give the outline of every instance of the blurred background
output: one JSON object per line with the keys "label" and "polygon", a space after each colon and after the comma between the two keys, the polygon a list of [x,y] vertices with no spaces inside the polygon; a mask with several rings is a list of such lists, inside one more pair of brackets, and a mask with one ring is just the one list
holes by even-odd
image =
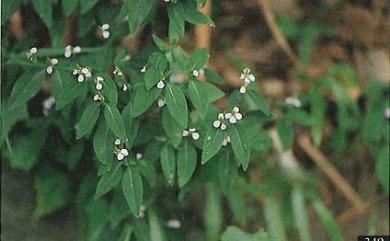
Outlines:
{"label": "blurred background", "polygon": [[[379,145],[388,145],[390,64],[389,50],[390,40],[389,1],[380,0],[209,0],[203,11],[211,15],[217,27],[201,26],[189,28],[181,44],[186,51],[205,46],[210,50],[209,66],[222,76],[227,83],[221,86],[227,91],[240,87],[239,77],[241,66],[250,66],[257,77],[259,90],[271,104],[271,110],[277,114],[285,113],[279,104],[287,99],[301,99],[303,108],[313,118],[318,117],[323,124],[323,131],[316,140],[315,128],[299,124],[306,122],[296,117],[298,124],[291,125],[295,138],[290,150],[276,150],[276,158],[271,158],[267,155],[256,157],[257,160],[280,159],[284,156],[310,175],[309,180],[315,180],[319,195],[312,199],[307,211],[313,240],[328,240],[332,232],[332,225],[324,228],[320,219],[326,223],[328,213],[316,201],[318,197],[340,226],[344,240],[356,240],[357,234],[389,234],[389,156],[387,147],[378,149]],[[32,219],[35,206],[35,193],[32,174],[12,169],[7,161],[2,160],[1,205],[2,240],[17,241],[76,240],[78,226],[76,213],[70,208],[64,208],[40,220]],[[285,207],[291,204],[289,190],[281,189],[276,199],[266,200],[257,197],[259,190],[268,190],[280,185],[285,185],[282,173],[273,165],[250,165],[249,172],[249,183],[238,187],[248,193],[243,195],[244,205],[236,202],[236,209],[224,215],[234,217],[234,223],[246,226],[250,230],[267,229],[263,215],[273,216],[277,210],[283,213],[283,220],[293,220],[293,213]],[[43,46],[48,33],[29,3],[23,5],[11,16],[7,26],[1,29],[8,37],[16,41],[33,32],[36,41]],[[202,224],[202,214],[197,212],[201,193],[194,192],[183,206],[188,210],[194,210],[181,217]],[[134,37],[123,39],[123,45],[133,51],[143,46],[150,36],[150,27],[146,26]],[[72,35],[77,29],[77,14],[66,19],[63,41],[67,43],[77,42],[79,37]],[[284,223],[287,232],[294,229],[295,223]],[[154,22],[154,29],[164,34],[165,29]],[[280,209],[273,209],[272,204],[277,199]],[[314,144],[307,140],[307,135],[313,135]],[[312,97],[318,95],[322,97],[317,103]],[[217,105],[224,106],[226,102],[220,101]],[[275,181],[275,183],[266,182],[267,178]],[[161,9],[157,14],[166,14]],[[161,8],[166,4],[161,0]]]}

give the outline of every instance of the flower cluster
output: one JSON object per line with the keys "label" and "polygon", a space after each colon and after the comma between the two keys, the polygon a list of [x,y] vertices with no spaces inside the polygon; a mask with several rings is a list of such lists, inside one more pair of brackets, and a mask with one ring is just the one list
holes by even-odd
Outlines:
{"label": "flower cluster", "polygon": [[73,70],[73,75],[78,75],[77,80],[77,81],[81,83],[82,82],[86,79],[84,78],[90,78],[92,75],[90,69],[85,67],[80,67]]}
{"label": "flower cluster", "polygon": [[49,75],[53,73],[53,66],[58,64],[58,59],[54,58],[53,58],[49,60],[50,64],[46,69],[47,74],[49,74]]}
{"label": "flower cluster", "polygon": [[110,25],[106,23],[104,24],[99,27],[101,32],[101,34],[104,39],[108,39],[110,36],[110,32],[108,30],[110,29]]}
{"label": "flower cluster", "polygon": [[238,123],[236,122],[242,120],[243,115],[239,112],[239,108],[238,107],[234,107],[232,111],[232,112],[223,113],[219,113],[218,115],[218,119],[213,122],[213,126],[216,128],[220,128],[221,130],[225,130],[227,127],[226,123],[227,121],[233,124]]}
{"label": "flower cluster", "polygon": [[99,76],[98,76],[94,79],[95,85],[95,87],[98,92],[98,93],[94,95],[93,100],[96,101],[100,101],[104,100],[104,96],[102,95],[100,91],[103,89],[103,81],[104,81],[103,77]]}
{"label": "flower cluster", "polygon": [[244,94],[245,92],[246,94],[246,88],[250,83],[255,81],[256,78],[255,77],[252,73],[251,75],[251,70],[248,68],[244,68],[240,76],[240,80],[244,80],[244,85],[240,87],[240,93]]}
{"label": "flower cluster", "polygon": [[287,97],[284,102],[285,102],[285,104],[293,106],[297,108],[300,108],[302,104],[301,105],[301,101],[297,98],[291,97]]}
{"label": "flower cluster", "polygon": [[122,141],[120,139],[116,139],[114,142],[114,143],[116,146],[116,148],[115,153],[118,161],[121,161],[122,160],[129,155],[129,153],[127,149],[122,147]]}
{"label": "flower cluster", "polygon": [[79,46],[72,47],[71,45],[67,45],[64,50],[64,56],[65,58],[69,58],[73,55],[71,54],[77,54],[81,52],[81,47]]}
{"label": "flower cluster", "polygon": [[227,146],[230,142],[231,144],[231,137],[229,136],[225,136],[222,144],[223,146]]}
{"label": "flower cluster", "polygon": [[198,140],[200,138],[200,134],[197,132],[195,128],[191,128],[187,130],[185,130],[187,129],[183,130],[182,136],[185,137],[191,136],[193,140]]}

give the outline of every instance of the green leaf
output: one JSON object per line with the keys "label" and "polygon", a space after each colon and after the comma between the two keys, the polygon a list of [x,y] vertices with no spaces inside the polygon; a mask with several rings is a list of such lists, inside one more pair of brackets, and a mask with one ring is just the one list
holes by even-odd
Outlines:
{"label": "green leaf", "polygon": [[311,240],[310,233],[310,227],[306,209],[305,206],[305,202],[302,188],[298,185],[294,185],[291,195],[292,206],[295,220],[295,224],[298,230],[300,238],[301,241],[309,241]]}
{"label": "green leaf", "polygon": [[116,162],[116,163],[112,169],[108,172],[102,175],[97,185],[95,196],[95,198],[98,198],[108,192],[116,186],[119,182],[121,180],[123,171],[121,162]]}
{"label": "green leaf", "polygon": [[248,233],[243,231],[237,227],[233,226],[229,226],[226,230],[222,235],[221,237],[221,241],[271,241],[267,234],[261,231],[257,233]]}
{"label": "green leaf", "polygon": [[157,35],[153,34],[152,37],[154,42],[159,49],[159,50],[164,51],[166,51],[168,49],[168,45],[159,37]]}
{"label": "green leaf", "polygon": [[107,123],[107,124],[115,135],[121,139],[126,141],[127,137],[125,126],[121,115],[119,111],[115,105],[111,103],[105,103],[104,114],[105,119]]}
{"label": "green leaf", "polygon": [[387,193],[389,192],[389,146],[387,142],[387,145],[381,148],[376,158],[376,164],[375,168],[377,177]]}
{"label": "green leaf", "polygon": [[167,83],[165,93],[165,99],[167,107],[172,116],[173,116],[181,127],[185,128],[187,127],[188,119],[188,109],[186,100],[184,95],[181,89],[173,84],[169,83]]}
{"label": "green leaf", "polygon": [[113,158],[114,144],[114,137],[110,129],[106,124],[104,121],[100,121],[100,124],[99,124],[94,136],[93,141],[93,148],[98,160],[104,165],[108,165],[112,162]]}
{"label": "green leaf", "polygon": [[205,95],[207,96],[207,100],[210,104],[211,103],[225,96],[225,93],[215,86],[205,81],[201,81],[199,82],[200,86],[200,90],[205,93]]}
{"label": "green leaf", "polygon": [[81,14],[83,14],[87,13],[90,9],[94,7],[98,1],[99,0],[80,0],[80,10]]}
{"label": "green leaf", "polygon": [[293,143],[294,133],[293,127],[291,121],[286,118],[284,118],[277,120],[276,125],[276,126],[278,134],[280,137],[283,147],[285,150],[289,150],[291,147]]}
{"label": "green leaf", "polygon": [[45,70],[42,70],[38,72],[28,72],[21,75],[16,81],[13,87],[11,92],[9,101],[10,105],[9,110],[10,110],[20,105],[24,104],[30,99],[38,93],[41,87],[42,83],[45,79]]}
{"label": "green leaf", "polygon": [[177,157],[177,166],[178,178],[179,186],[182,187],[189,181],[191,177],[195,170],[197,162],[197,156],[196,151],[192,144],[187,140],[185,140],[184,145],[179,149]]}
{"label": "green leaf", "polygon": [[49,168],[45,168],[36,173],[34,177],[34,186],[36,190],[36,208],[34,211],[33,215],[36,219],[46,215],[51,213],[63,207],[68,203],[70,190],[70,184],[68,178],[65,174]]}
{"label": "green leaf", "polygon": [[163,108],[162,113],[162,124],[165,132],[168,137],[172,143],[174,147],[177,147],[180,143],[182,139],[183,128],[182,128],[178,125],[176,121],[172,116],[167,109],[168,108]]}
{"label": "green leaf", "polygon": [[132,118],[131,114],[131,110],[132,104],[130,101],[127,106],[123,109],[122,113],[122,117],[125,125],[127,136],[126,147],[130,150],[133,145],[134,141],[138,133],[139,129],[139,119],[137,118]]}
{"label": "green leaf", "polygon": [[264,114],[268,116],[269,114],[269,107],[267,102],[264,98],[264,97],[259,94],[258,91],[254,90],[248,90],[246,94],[244,96],[245,103],[246,105],[246,109],[249,111],[255,111],[259,110],[260,111]]}
{"label": "green leaf", "polygon": [[156,88],[153,88],[149,90],[142,86],[137,90],[135,95],[134,100],[132,107],[131,112],[132,117],[136,117],[140,115],[146,111],[157,99],[159,97],[160,93]]}
{"label": "green leaf", "polygon": [[140,26],[145,20],[147,16],[151,10],[153,6],[154,2],[153,0],[126,0],[126,3],[128,7],[128,14],[129,18],[128,20],[130,32],[132,34],[136,32]]}
{"label": "green leaf", "polygon": [[176,169],[176,166],[175,153],[173,148],[167,144],[166,144],[162,147],[161,152],[160,159],[163,172],[163,173],[166,178],[168,182],[168,183],[172,185],[174,181]]}
{"label": "green leaf", "polygon": [[156,85],[156,83],[164,78],[165,69],[167,68],[168,64],[168,63],[165,56],[161,53],[156,52],[150,56],[146,70],[144,78],[145,80],[145,85],[147,89],[150,89]]}
{"label": "green leaf", "polygon": [[92,130],[99,117],[100,113],[100,103],[94,102],[88,102],[87,106],[86,107],[76,128],[77,132],[76,135],[76,139],[79,139]]}
{"label": "green leaf", "polygon": [[224,149],[220,152],[214,157],[218,163],[218,168],[217,172],[219,184],[223,193],[227,193],[232,182],[237,172],[236,164],[235,163],[230,157],[230,153],[228,149]]}
{"label": "green leaf", "polygon": [[318,147],[321,143],[322,139],[322,135],[325,117],[325,110],[326,106],[324,99],[321,94],[320,91],[315,88],[313,88],[310,94],[310,98],[311,114],[312,122],[311,131],[313,139],[313,143]]}
{"label": "green leaf", "polygon": [[75,99],[79,96],[84,92],[87,91],[87,86],[83,84],[77,83],[77,81],[73,79],[71,73],[56,69],[52,75],[51,80],[52,93],[55,99],[56,103],[56,109],[59,110]]}
{"label": "green leaf", "polygon": [[73,13],[74,13],[77,8],[79,4],[79,0],[61,0],[62,6],[62,8],[66,17],[68,17]]}
{"label": "green leaf", "polygon": [[204,221],[206,229],[206,234],[207,240],[218,240],[222,225],[223,213],[221,196],[219,192],[217,186],[212,183],[210,183],[206,186],[205,205],[203,213]]}
{"label": "green leaf", "polygon": [[40,17],[45,23],[48,28],[51,29],[53,22],[52,9],[52,5],[53,1],[49,0],[50,1],[44,0],[34,0],[33,3],[33,7]]}
{"label": "green leaf", "polygon": [[197,70],[202,68],[207,62],[209,57],[208,51],[206,48],[202,48],[193,52],[190,56],[187,63],[187,69],[190,71],[195,69]]}
{"label": "green leaf", "polygon": [[232,125],[229,131],[231,139],[231,143],[234,154],[236,158],[242,166],[244,171],[246,171],[248,167],[250,158],[250,146],[248,142],[248,138],[245,133],[243,129],[238,126],[234,125]]}
{"label": "green leaf", "polygon": [[211,127],[208,131],[208,132],[205,139],[204,139],[202,155],[202,164],[204,164],[216,154],[218,153],[222,146],[225,135],[224,131]]}
{"label": "green leaf", "polygon": [[331,241],[343,241],[342,234],[340,229],[338,225],[334,219],[332,214],[326,207],[322,202],[320,198],[316,197],[310,197],[315,211],[324,225],[326,230],[329,235]]}
{"label": "green leaf", "polygon": [[186,5],[184,7],[184,16],[186,21],[191,23],[194,24],[206,24],[213,27],[216,25],[214,23],[209,16],[201,12],[197,9],[196,5],[191,4],[191,3],[189,0]]}
{"label": "green leaf", "polygon": [[202,119],[206,116],[208,108],[208,99],[205,91],[203,91],[202,86],[198,80],[191,80],[188,85],[188,94],[192,103],[197,111],[201,117]]}
{"label": "green leaf", "polygon": [[173,42],[177,42],[184,34],[185,25],[184,14],[184,10],[183,6],[181,2],[178,2],[174,4],[170,4],[168,7],[168,12],[169,22],[168,31],[169,39]]}
{"label": "green leaf", "polygon": [[205,77],[209,80],[210,80],[215,83],[218,84],[224,84],[225,82],[225,81],[221,76],[211,69],[209,68],[204,68],[205,73]]}
{"label": "green leaf", "polygon": [[142,204],[143,198],[143,186],[141,177],[137,171],[132,168],[133,167],[128,166],[125,171],[122,180],[122,190],[128,205],[133,214],[137,217],[138,217],[141,204]]}
{"label": "green leaf", "polygon": [[100,75],[104,78],[103,85],[103,92],[108,101],[114,105],[117,105],[118,99],[118,94],[117,87],[115,83],[110,76],[106,74],[105,74]]}
{"label": "green leaf", "polygon": [[264,200],[264,209],[265,217],[270,235],[271,240],[286,241],[286,237],[284,225],[283,220],[282,213],[280,209],[279,204],[275,197],[271,196],[267,196]]}
{"label": "green leaf", "polygon": [[19,170],[29,171],[37,162],[46,138],[47,131],[42,125],[39,129],[38,127],[32,129],[30,133],[22,135],[24,137],[17,138],[12,145],[12,149],[10,151],[10,163],[12,168],[21,169]]}

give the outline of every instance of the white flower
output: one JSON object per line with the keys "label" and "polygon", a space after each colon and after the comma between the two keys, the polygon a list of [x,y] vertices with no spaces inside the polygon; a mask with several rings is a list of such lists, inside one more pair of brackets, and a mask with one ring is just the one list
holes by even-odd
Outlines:
{"label": "white flower", "polygon": [[237,122],[236,118],[233,116],[229,118],[229,122],[234,124],[235,123]]}
{"label": "white flower", "polygon": [[73,49],[73,53],[80,53],[81,51],[81,47],[79,46],[75,46]]}
{"label": "white flower", "polygon": [[229,112],[227,113],[225,113],[225,119],[230,119],[231,118],[233,114]]}
{"label": "white flower", "polygon": [[255,76],[253,74],[249,74],[247,78],[248,78],[250,82],[254,82],[255,80]]}
{"label": "white flower", "polygon": [[52,65],[57,65],[58,63],[58,59],[57,58],[54,58],[50,59],[51,66]]}
{"label": "white flower", "polygon": [[205,72],[204,69],[200,69],[199,71],[199,75],[202,76],[203,76]]}
{"label": "white flower", "polygon": [[93,101],[97,101],[95,102],[103,100],[103,97],[97,94],[96,93],[93,97]]}
{"label": "white flower", "polygon": [[122,88],[122,91],[127,91],[128,87],[127,84],[124,84]]}
{"label": "white flower", "polygon": [[104,31],[102,32],[102,36],[104,39],[108,39],[110,36],[110,32],[108,31]]}
{"label": "white flower", "polygon": [[121,141],[118,137],[114,142],[115,145],[120,145],[121,143]]}
{"label": "white flower", "polygon": [[190,132],[187,130],[183,130],[182,135],[184,137],[185,137],[189,136]]}
{"label": "white flower", "polygon": [[143,155],[140,153],[136,153],[136,160],[139,160],[143,158]]}
{"label": "white flower", "polygon": [[291,105],[296,107],[298,108],[302,107],[300,106],[302,105],[300,100],[296,98],[292,97],[288,97],[285,99],[285,103],[288,105]]}
{"label": "white flower", "polygon": [[99,82],[104,81],[103,77],[99,76],[97,76],[96,78],[96,82],[97,81]]}
{"label": "white flower", "polygon": [[103,30],[108,30],[110,27],[111,26],[107,23],[106,23],[102,25],[101,28]]}
{"label": "white flower", "polygon": [[165,105],[165,101],[163,99],[159,98],[157,102],[158,107],[161,108]]}
{"label": "white flower", "polygon": [[79,70],[78,69],[74,69],[73,71],[73,75],[77,75],[79,72]]}
{"label": "white flower", "polygon": [[67,45],[64,50],[64,54],[65,58],[67,58],[71,57],[72,53],[72,46],[71,45]]}
{"label": "white flower", "polygon": [[232,108],[233,113],[238,113],[239,111],[239,107],[235,106],[234,108],[233,106],[233,110]]}
{"label": "white flower", "polygon": [[120,153],[124,155],[124,156],[128,156],[129,154],[128,150],[124,148],[120,150]]}
{"label": "white flower", "polygon": [[242,119],[242,114],[240,113],[235,113],[234,115],[235,117],[238,121]]}
{"label": "white flower", "polygon": [[201,137],[200,136],[198,132],[194,132],[193,134],[192,132],[192,138],[195,140],[197,140]]}
{"label": "white flower", "polygon": [[225,123],[222,123],[220,127],[221,130],[225,130],[227,127]]}
{"label": "white flower", "polygon": [[242,94],[246,93],[246,86],[241,86],[239,90],[240,93]]}
{"label": "white flower", "polygon": [[48,66],[46,69],[47,74],[50,74],[48,75],[52,74],[53,70],[53,67],[52,66]]}
{"label": "white flower", "polygon": [[165,83],[161,80],[157,83],[157,88],[159,89],[163,89],[165,87]]}
{"label": "white flower", "polygon": [[79,73],[77,80],[79,81],[77,82],[81,82],[80,83],[84,81],[84,75],[80,74]]}
{"label": "white flower", "polygon": [[197,70],[193,70],[192,74],[193,74],[194,77],[198,77],[199,75],[199,71]]}
{"label": "white flower", "polygon": [[220,120],[224,119],[224,114],[223,113],[219,113],[218,115],[218,119],[220,119]]}
{"label": "white flower", "polygon": [[125,156],[121,153],[118,153],[117,156],[117,160],[119,160],[119,161],[124,159]]}
{"label": "white flower", "polygon": [[181,226],[181,222],[179,220],[175,219],[170,219],[172,220],[168,220],[166,224],[168,228],[177,229],[179,229]]}
{"label": "white flower", "polygon": [[82,73],[85,75],[90,71],[86,68],[84,66],[81,70],[81,74]]}
{"label": "white flower", "polygon": [[31,49],[30,47],[29,54],[31,55],[36,54],[38,50],[36,47],[32,47]]}
{"label": "white flower", "polygon": [[143,205],[141,205],[140,208],[138,215],[141,219],[142,218],[145,216],[146,207]]}
{"label": "white flower", "polygon": [[221,122],[219,120],[215,120],[213,123],[213,125],[215,128],[219,128],[221,126]]}
{"label": "white flower", "polygon": [[97,85],[95,86],[97,90],[102,90],[103,86],[101,83],[97,83],[99,84],[95,84]]}
{"label": "white flower", "polygon": [[226,136],[223,141],[222,145],[225,146],[227,146],[230,142],[231,144],[231,140],[230,136]]}
{"label": "white flower", "polygon": [[147,72],[146,71],[146,64],[145,67],[144,65],[140,71],[143,73]]}

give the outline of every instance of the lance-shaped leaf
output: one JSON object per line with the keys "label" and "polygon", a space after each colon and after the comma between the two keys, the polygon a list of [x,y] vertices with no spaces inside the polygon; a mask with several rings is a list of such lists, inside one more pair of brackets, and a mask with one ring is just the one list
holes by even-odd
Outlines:
{"label": "lance-shaped leaf", "polygon": [[121,115],[120,115],[119,111],[115,105],[111,103],[106,103],[105,105],[104,112],[104,116],[108,126],[109,126],[113,133],[118,137],[123,140],[126,140],[127,138],[125,126]]}
{"label": "lance-shaped leaf", "polygon": [[188,94],[192,103],[201,117],[204,118],[207,113],[208,107],[208,99],[206,93],[204,92],[200,83],[200,81],[196,80],[191,80],[188,85]]}
{"label": "lance-shaped leaf", "polygon": [[237,160],[242,166],[244,171],[246,170],[249,164],[250,154],[250,146],[248,142],[248,138],[245,133],[243,129],[238,126],[234,125],[232,125],[229,131],[229,132],[231,139],[231,143],[234,154]]}
{"label": "lance-shaped leaf", "polygon": [[151,0],[126,0],[126,3],[128,7],[128,16],[129,16],[128,20],[130,32],[132,34],[136,32],[139,27],[145,20],[147,16],[151,10],[155,1]]}
{"label": "lance-shaped leaf", "polygon": [[126,146],[126,147],[130,149],[131,148],[138,133],[139,127],[139,119],[137,118],[132,118],[131,113],[131,108],[132,104],[130,101],[127,106],[123,109],[122,113],[122,117],[124,121],[125,126],[127,135]]}
{"label": "lance-shaped leaf", "polygon": [[86,107],[76,128],[77,129],[76,138],[77,139],[79,139],[92,130],[96,123],[99,117],[100,113],[100,103],[94,102],[88,102],[87,106]]}
{"label": "lance-shaped leaf", "polygon": [[211,127],[213,128],[210,128],[204,140],[202,154],[202,164],[204,164],[211,158],[216,154],[218,153],[222,146],[225,135],[224,131]]}
{"label": "lance-shaped leaf", "polygon": [[173,148],[167,144],[166,144],[162,147],[161,152],[160,159],[163,172],[164,175],[168,181],[168,183],[172,185],[174,181],[176,169],[176,166],[175,153]]}
{"label": "lance-shaped leaf", "polygon": [[32,2],[35,10],[39,15],[40,17],[47,26],[50,30],[51,29],[53,22],[52,11],[52,7],[53,1],[39,0],[35,0]]}
{"label": "lance-shaped leaf", "polygon": [[122,182],[122,190],[128,205],[133,214],[137,217],[138,217],[141,204],[142,204],[143,196],[143,185],[141,177],[137,171],[132,167],[128,166],[125,171],[123,175]]}
{"label": "lance-shaped leaf", "polygon": [[145,80],[145,85],[147,89],[149,89],[155,86],[157,82],[163,79],[165,70],[167,68],[168,64],[165,55],[159,52],[155,52],[157,53],[152,54],[149,59],[144,78]]}
{"label": "lance-shaped leaf", "polygon": [[167,107],[172,116],[173,116],[181,127],[185,128],[187,127],[188,119],[188,109],[186,100],[184,95],[181,89],[178,87],[170,83],[168,83],[166,87],[165,94],[165,99]]}
{"label": "lance-shaped leaf", "polygon": [[183,128],[179,126],[177,122],[172,116],[167,109],[168,108],[163,108],[162,113],[162,124],[165,132],[168,137],[172,143],[174,147],[177,147],[180,143],[182,139]]}
{"label": "lance-shaped leaf", "polygon": [[45,78],[45,72],[46,71],[42,70],[38,72],[28,72],[21,75],[16,81],[12,89],[9,102],[10,104],[9,110],[13,109],[13,108],[23,104],[27,102],[30,99],[37,94],[41,87],[41,85]]}
{"label": "lance-shaped leaf", "polygon": [[223,150],[214,157],[218,163],[218,179],[222,192],[226,194],[228,191],[232,181],[234,180],[234,176],[236,175],[237,171],[236,165],[234,161],[230,157],[231,155],[229,149],[225,148]]}
{"label": "lance-shaped leaf", "polygon": [[168,32],[169,38],[172,42],[176,42],[177,41],[183,36],[185,27],[184,10],[184,9],[181,2],[178,2],[174,4],[170,4],[168,8],[168,15],[169,21]]}
{"label": "lance-shaped leaf", "polygon": [[98,160],[104,165],[108,165],[112,162],[113,158],[114,144],[114,136],[109,128],[104,121],[100,121],[100,124],[99,124],[94,136],[93,141],[93,148]]}
{"label": "lance-shaped leaf", "polygon": [[102,175],[97,185],[95,196],[95,198],[99,198],[100,197],[111,190],[112,189],[117,185],[122,177],[123,170],[121,162],[116,162],[116,163],[112,169],[108,172]]}
{"label": "lance-shaped leaf", "polygon": [[159,96],[160,92],[155,88],[148,90],[144,87],[142,86],[137,90],[135,95],[133,104],[131,109],[131,113],[132,117],[136,117],[140,115],[146,111]]}
{"label": "lance-shaped leaf", "polygon": [[187,69],[190,71],[196,69],[194,70],[200,69],[206,64],[209,57],[209,56],[208,52],[206,48],[202,48],[193,52],[190,56],[187,63]]}
{"label": "lance-shaped leaf", "polygon": [[189,181],[191,177],[195,170],[196,166],[197,156],[196,151],[194,147],[190,142],[189,140],[186,140],[180,149],[179,149],[177,157],[178,178],[179,186],[182,187]]}
{"label": "lance-shaped leaf", "polygon": [[[94,7],[98,0],[80,0],[80,12],[83,14],[87,13],[92,7]],[[67,1],[69,0],[64,0]]]}

